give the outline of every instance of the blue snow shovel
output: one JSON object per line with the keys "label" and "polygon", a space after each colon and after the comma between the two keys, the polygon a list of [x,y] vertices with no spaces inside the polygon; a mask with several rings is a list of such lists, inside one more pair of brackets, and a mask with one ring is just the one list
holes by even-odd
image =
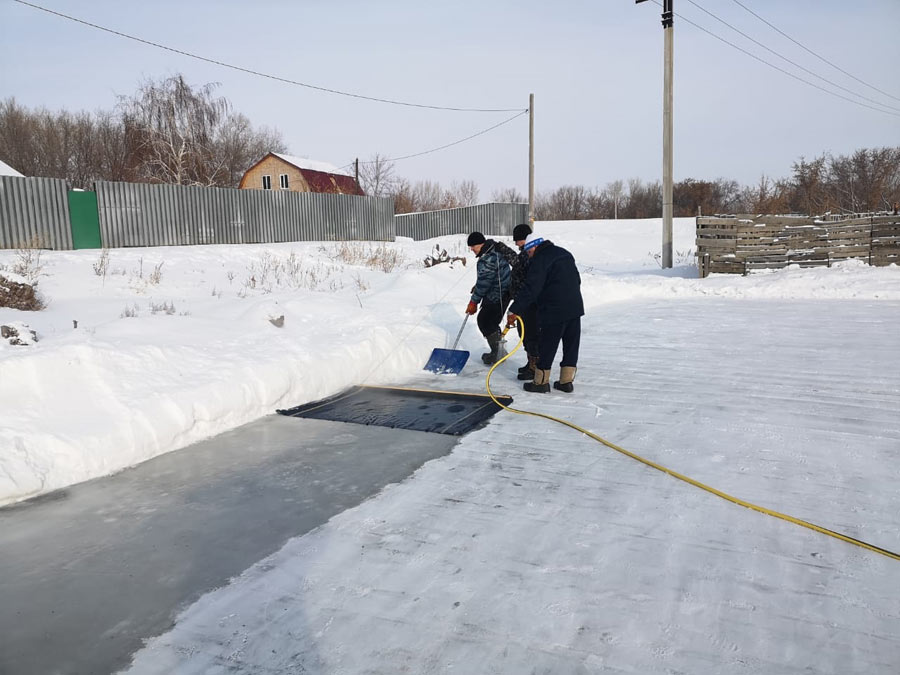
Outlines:
{"label": "blue snow shovel", "polygon": [[466,314],[461,327],[458,333],[451,349],[437,348],[433,349],[430,357],[423,369],[438,374],[459,374],[465,365],[470,355],[469,351],[456,349],[462,333],[470,314]]}

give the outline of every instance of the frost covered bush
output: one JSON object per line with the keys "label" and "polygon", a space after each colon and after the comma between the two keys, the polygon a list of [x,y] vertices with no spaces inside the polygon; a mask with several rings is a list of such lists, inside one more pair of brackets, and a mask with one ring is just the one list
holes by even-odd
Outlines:
{"label": "frost covered bush", "polygon": [[24,278],[31,285],[36,286],[38,278],[43,274],[43,263],[41,259],[42,254],[43,240],[39,235],[36,235],[18,249],[17,249],[15,261],[12,266],[12,272]]}
{"label": "frost covered bush", "polygon": [[263,251],[248,267],[248,276],[244,281],[238,295],[245,298],[249,291],[258,290],[264,293],[270,293],[278,289],[337,290],[343,287],[343,282],[339,279],[341,271],[339,266],[324,264],[318,261],[313,265],[305,264],[302,258],[292,251],[285,259],[269,251]]}
{"label": "frost covered bush", "polygon": [[401,251],[391,248],[383,243],[373,247],[370,243],[360,242],[342,242],[330,250],[323,247],[322,250],[333,260],[350,265],[363,266],[388,273],[405,263],[405,257]]}

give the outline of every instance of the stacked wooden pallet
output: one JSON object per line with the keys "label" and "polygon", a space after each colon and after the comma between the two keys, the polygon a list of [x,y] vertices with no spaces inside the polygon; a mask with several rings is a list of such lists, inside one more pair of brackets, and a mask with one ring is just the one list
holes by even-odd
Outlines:
{"label": "stacked wooden pallet", "polygon": [[900,265],[900,218],[894,216],[892,220],[885,220],[873,224],[872,233],[871,253],[870,264],[881,266],[892,264]]}
{"label": "stacked wooden pallet", "polygon": [[711,273],[735,273],[746,274],[754,270],[784,267],[793,264],[801,266],[830,266],[833,262],[850,258],[861,258],[874,265],[900,264],[900,217],[893,215],[871,215],[824,220],[806,216],[738,216],[698,217],[696,227],[697,254],[701,278]]}

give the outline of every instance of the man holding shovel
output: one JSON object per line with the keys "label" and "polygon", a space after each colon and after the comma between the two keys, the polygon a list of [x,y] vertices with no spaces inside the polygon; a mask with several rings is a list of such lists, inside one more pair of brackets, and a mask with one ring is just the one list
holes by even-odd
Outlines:
{"label": "man holding shovel", "polygon": [[[482,355],[482,361],[488,365],[492,365],[502,358],[501,349],[502,334],[500,328],[500,323],[509,301],[510,265],[497,249],[496,242],[491,239],[486,239],[481,232],[473,232],[468,236],[467,245],[477,258],[477,280],[465,313],[471,315],[478,313],[478,325],[489,346],[490,351]],[[478,303],[482,305],[479,313]]]}

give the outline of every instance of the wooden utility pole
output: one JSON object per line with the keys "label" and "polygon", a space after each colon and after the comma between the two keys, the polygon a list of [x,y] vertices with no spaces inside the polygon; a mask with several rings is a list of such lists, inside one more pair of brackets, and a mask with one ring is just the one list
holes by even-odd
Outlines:
{"label": "wooden utility pole", "polygon": [[354,163],[355,165],[355,180],[358,188],[360,187],[359,180],[359,160],[360,159],[356,158]]}
{"label": "wooden utility pole", "polygon": [[532,92],[529,97],[529,183],[528,206],[528,214],[529,224],[533,230],[534,222],[534,95]]}

